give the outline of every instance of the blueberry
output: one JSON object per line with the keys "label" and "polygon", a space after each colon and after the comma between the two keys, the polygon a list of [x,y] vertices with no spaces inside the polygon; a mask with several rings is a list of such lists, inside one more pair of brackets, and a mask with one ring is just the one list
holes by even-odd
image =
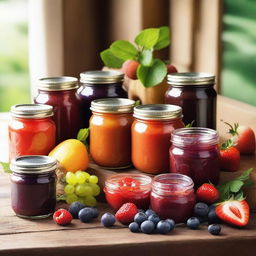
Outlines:
{"label": "blueberry", "polygon": [[110,213],[107,213],[103,214],[101,218],[101,222],[105,227],[109,227],[113,226],[116,220],[114,215]]}
{"label": "blueberry", "polygon": [[139,224],[137,222],[133,222],[129,224],[129,228],[131,232],[135,233],[139,231]]}
{"label": "blueberry", "polygon": [[99,210],[97,208],[93,207],[91,207],[91,208],[93,212],[93,218],[97,218],[99,215]]}
{"label": "blueberry", "polygon": [[219,235],[221,231],[221,226],[217,224],[212,224],[208,226],[208,230],[210,234],[211,233],[213,235]]}
{"label": "blueberry", "polygon": [[78,216],[81,222],[89,222],[93,219],[94,213],[94,212],[91,207],[86,207],[82,209],[81,209],[78,214]]}
{"label": "blueberry", "polygon": [[73,218],[77,219],[78,218],[78,214],[80,210],[86,207],[85,205],[81,203],[76,201],[77,202],[73,202],[72,205],[71,203],[68,210],[71,214],[73,217]]}
{"label": "blueberry", "polygon": [[208,217],[206,216],[202,217],[200,216],[196,217],[199,219],[200,223],[204,223],[208,221]]}
{"label": "blueberry", "polygon": [[166,220],[170,225],[170,230],[173,230],[175,226],[175,221],[171,219],[166,219]]}
{"label": "blueberry", "polygon": [[138,223],[139,225],[146,220],[147,220],[147,218],[146,214],[142,212],[138,212],[134,217],[134,222]]}
{"label": "blueberry", "polygon": [[156,226],[160,220],[159,216],[155,214],[153,214],[149,216],[148,219],[148,220],[152,221],[155,225]]}
{"label": "blueberry", "polygon": [[209,212],[216,209],[216,206],[213,204],[209,206]]}
{"label": "blueberry", "polygon": [[196,229],[200,226],[200,222],[198,218],[196,217],[192,217],[188,219],[187,222],[187,227],[189,227],[191,229]]}
{"label": "blueberry", "polygon": [[157,225],[156,229],[158,233],[162,234],[166,234],[170,232],[171,230],[171,225],[168,221],[164,220],[162,220],[158,222]]}
{"label": "blueberry", "polygon": [[147,215],[148,218],[150,215],[156,214],[153,210],[149,209],[144,213]]}
{"label": "blueberry", "polygon": [[141,225],[141,231],[144,233],[149,234],[153,233],[155,226],[155,225],[152,221],[148,220],[144,221]]}
{"label": "blueberry", "polygon": [[217,215],[215,209],[213,209],[209,211],[208,216],[208,223],[211,224],[220,223],[220,220]]}
{"label": "blueberry", "polygon": [[194,214],[199,217],[206,217],[208,215],[209,209],[208,205],[204,203],[200,202],[198,203],[194,206]]}

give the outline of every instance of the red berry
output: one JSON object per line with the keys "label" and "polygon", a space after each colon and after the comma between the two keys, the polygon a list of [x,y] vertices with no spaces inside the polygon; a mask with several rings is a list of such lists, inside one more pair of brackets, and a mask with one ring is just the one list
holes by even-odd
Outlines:
{"label": "red berry", "polygon": [[60,225],[66,225],[70,224],[73,218],[70,212],[64,209],[60,209],[56,211],[53,216],[53,220],[56,221],[54,222]]}
{"label": "red berry", "polygon": [[136,75],[137,69],[140,64],[138,61],[132,60],[128,60],[124,62],[122,66],[122,72],[129,78],[135,80],[137,79],[137,73]]}
{"label": "red berry", "polygon": [[115,216],[117,220],[123,224],[128,224],[134,221],[134,217],[138,212],[137,206],[135,204],[131,203],[126,203],[122,205],[120,209],[116,212]]}
{"label": "red berry", "polygon": [[177,73],[178,71],[175,66],[171,64],[168,64],[166,65],[168,74],[173,73]]}
{"label": "red berry", "polygon": [[218,200],[220,195],[219,196],[219,191],[211,184],[205,183],[198,188],[196,193],[198,201],[201,201],[210,204],[214,203]]}

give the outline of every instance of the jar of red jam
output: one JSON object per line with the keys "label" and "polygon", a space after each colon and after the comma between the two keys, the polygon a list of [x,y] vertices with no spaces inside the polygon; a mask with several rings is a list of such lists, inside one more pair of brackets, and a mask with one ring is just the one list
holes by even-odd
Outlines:
{"label": "jar of red jam", "polygon": [[170,149],[170,171],[174,173],[179,173],[184,174],[191,177],[197,187],[206,182],[210,182],[214,184],[218,184],[220,172],[219,163],[220,156],[218,142],[219,138],[218,133],[214,130],[206,128],[200,128],[196,127],[194,128],[186,128],[175,130],[172,134],[172,145]]}
{"label": "jar of red jam", "polygon": [[184,127],[182,120],[182,112],[181,107],[167,104],[152,104],[147,105],[142,105],[134,107],[134,114],[135,120],[132,126],[132,161],[134,166],[140,171],[153,174],[157,174],[169,171],[169,149],[171,144],[170,140],[172,131],[178,128]]}
{"label": "jar of red jam", "polygon": [[135,103],[133,100],[121,98],[107,98],[105,99],[100,99],[92,101],[91,110],[93,114],[90,120],[90,150],[91,156],[94,162],[99,165],[111,169],[125,168],[131,166],[131,127],[133,120],[133,108]]}
{"label": "jar of red jam", "polygon": [[36,219],[45,218],[49,216],[54,212],[56,203],[56,192],[55,171],[57,167],[57,163],[55,159],[48,156],[22,156],[13,160],[10,167],[13,172],[11,176],[11,204],[13,209],[17,216],[27,218]]}
{"label": "jar of red jam", "polygon": [[214,88],[215,80],[215,76],[210,74],[204,73],[189,72],[185,73],[173,73],[168,75],[168,83],[170,86],[165,95],[165,103],[178,105],[182,107],[183,115],[183,120],[186,125],[194,121],[193,126],[198,127],[204,127],[209,128],[216,129],[216,98],[217,94]]}
{"label": "jar of red jam", "polygon": [[80,100],[77,93],[78,83],[77,78],[63,76],[65,77],[55,77],[43,78],[39,80],[38,90],[38,94],[34,100],[35,103],[46,104],[53,106],[54,111],[54,115],[53,119],[55,122],[57,130],[57,144],[67,139],[76,138],[77,134],[79,130],[82,126],[82,120]]}
{"label": "jar of red jam", "polygon": [[18,156],[25,155],[47,155],[53,149],[55,145],[56,129],[55,124],[52,119],[53,114],[53,110],[52,106],[47,105],[33,104],[19,104],[11,107],[11,118],[8,129],[9,131],[9,156],[10,160]]}
{"label": "jar of red jam", "polygon": [[157,214],[161,219],[165,219],[169,218],[174,220],[177,223],[185,222],[192,214],[196,199],[194,191],[194,184],[191,178],[185,175],[179,174],[170,173],[168,174],[163,174],[155,176],[152,183],[152,188],[150,201],[151,207]]}
{"label": "jar of red jam", "polygon": [[106,181],[104,190],[106,199],[109,205],[116,211],[125,203],[133,203],[140,209],[145,209],[145,210],[149,208],[150,201],[150,197],[151,185],[152,179],[148,176],[140,174],[119,174],[109,177]]}
{"label": "jar of red jam", "polygon": [[98,70],[94,71],[89,71],[80,73],[80,88],[78,89],[78,93],[81,100],[82,105],[83,117],[83,127],[89,127],[89,120],[92,114],[90,110],[91,102],[94,100],[102,98],[127,98],[127,92],[123,88],[124,74],[120,72],[116,71],[109,71]]}

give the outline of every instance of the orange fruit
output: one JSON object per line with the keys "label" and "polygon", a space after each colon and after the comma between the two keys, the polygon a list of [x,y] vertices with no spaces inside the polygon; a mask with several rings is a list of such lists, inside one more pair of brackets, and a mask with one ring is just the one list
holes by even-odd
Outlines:
{"label": "orange fruit", "polygon": [[54,157],[62,166],[66,171],[75,172],[79,170],[85,171],[88,168],[89,160],[87,149],[85,145],[80,141],[76,139],[69,139],[62,142],[55,147],[49,154],[49,156]]}

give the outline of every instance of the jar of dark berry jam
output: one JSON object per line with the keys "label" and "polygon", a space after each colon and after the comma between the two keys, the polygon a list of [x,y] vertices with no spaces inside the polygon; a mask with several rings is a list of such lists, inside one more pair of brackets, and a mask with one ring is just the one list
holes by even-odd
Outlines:
{"label": "jar of dark berry jam", "polygon": [[119,174],[109,177],[106,181],[104,190],[106,199],[109,205],[116,211],[125,203],[133,203],[140,209],[148,209],[150,201],[150,197],[151,185],[152,179],[148,176],[140,174]]}
{"label": "jar of dark berry jam", "polygon": [[206,128],[196,128],[184,128],[173,131],[171,140],[172,144],[170,148],[170,171],[174,173],[179,173],[184,174],[191,177],[197,187],[206,182],[210,182],[214,184],[218,184],[219,180],[220,171],[219,164],[220,153],[219,152],[218,139],[219,141],[218,133],[214,130]]}
{"label": "jar of dark berry jam", "polygon": [[92,114],[90,110],[91,102],[94,100],[102,98],[127,98],[127,92],[123,88],[124,74],[120,72],[116,71],[107,71],[98,70],[94,71],[89,71],[80,73],[80,88],[78,89],[78,93],[81,100],[82,105],[83,117],[83,127],[89,127],[89,120]]}
{"label": "jar of dark berry jam", "polygon": [[77,134],[79,130],[82,126],[82,121],[80,100],[77,93],[78,83],[77,78],[63,76],[65,77],[55,77],[43,78],[39,80],[38,90],[38,94],[34,100],[35,103],[46,104],[53,106],[54,112],[53,120],[54,120],[56,125],[57,131],[56,138],[57,136],[57,144],[67,139],[76,138]]}
{"label": "jar of dark berry jam", "polygon": [[178,105],[182,107],[183,115],[183,120],[186,125],[194,121],[193,126],[198,127],[204,127],[209,128],[216,129],[216,98],[217,94],[214,88],[215,80],[215,76],[210,74],[204,73],[189,72],[187,73],[173,73],[168,75],[168,83],[170,86],[165,95],[165,103],[171,104]]}
{"label": "jar of dark berry jam", "polygon": [[56,203],[56,192],[55,171],[57,167],[57,163],[55,159],[51,157],[45,156],[20,156],[13,160],[10,167],[13,172],[11,176],[11,204],[13,209],[17,216],[27,218],[36,219],[45,218],[49,216],[54,212]]}
{"label": "jar of dark berry jam", "polygon": [[152,183],[152,188],[150,201],[151,207],[157,214],[160,218],[164,219],[171,218],[177,223],[185,222],[192,214],[196,199],[193,187],[195,186],[191,178],[185,175],[179,174],[172,174],[163,174],[155,176]]}

